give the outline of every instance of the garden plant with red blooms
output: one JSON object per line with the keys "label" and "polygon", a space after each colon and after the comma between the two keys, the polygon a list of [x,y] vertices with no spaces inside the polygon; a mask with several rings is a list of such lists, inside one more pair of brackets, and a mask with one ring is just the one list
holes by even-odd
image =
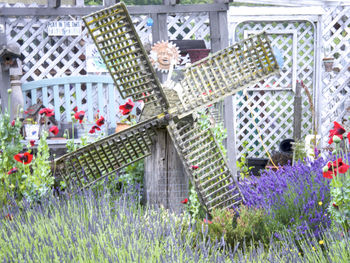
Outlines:
{"label": "garden plant with red blooms", "polygon": [[89,132],[91,134],[95,133],[97,129],[99,132],[101,130],[99,126],[95,125],[93,125]]}
{"label": "garden plant with red blooms", "polygon": [[102,116],[96,121],[96,125],[101,126],[105,123],[105,120],[103,116]]}
{"label": "garden plant with red blooms", "polygon": [[194,170],[198,169],[200,167],[196,165],[192,165],[191,168]]}
{"label": "garden plant with red blooms", "polygon": [[18,172],[18,169],[15,167],[11,169],[8,173],[8,175],[10,175]]}
{"label": "garden plant with red blooms", "polygon": [[40,110],[39,113],[39,114],[43,115],[47,117],[49,117],[54,115],[54,110],[49,108],[44,108]]}
{"label": "garden plant with red blooms", "polygon": [[74,118],[77,120],[79,120],[79,123],[82,123],[83,120],[85,115],[85,111],[77,111],[76,113],[75,111]]}
{"label": "garden plant with red blooms", "polygon": [[30,144],[32,148],[33,147],[35,146],[35,140],[30,140]]}
{"label": "garden plant with red blooms", "polygon": [[130,113],[135,105],[133,101],[131,99],[127,99],[129,100],[123,105],[121,105],[120,104],[119,109],[123,115],[126,115]]}
{"label": "garden plant with red blooms", "polygon": [[186,198],[180,202],[183,204],[187,204],[188,202],[188,198]]}
{"label": "garden plant with red blooms", "polygon": [[53,133],[55,136],[59,133],[59,130],[57,126],[52,126],[51,128],[50,126],[49,132]]}
{"label": "garden plant with red blooms", "polygon": [[33,159],[33,155],[28,152],[24,152],[26,153],[19,153],[14,156],[14,159],[17,161],[26,165],[30,163],[31,163],[32,159]]}
{"label": "garden plant with red blooms", "polygon": [[329,142],[330,144],[334,143],[335,147],[334,152],[337,159],[333,161],[329,161],[325,167],[323,167],[323,176],[331,180],[330,182],[331,190],[330,190],[332,201],[329,207],[330,212],[333,220],[338,223],[342,225],[346,230],[350,230],[350,165],[348,164],[349,160],[350,134],[348,131],[346,138],[343,138],[343,134],[347,133],[345,128],[335,121],[333,129],[330,130],[329,135]]}

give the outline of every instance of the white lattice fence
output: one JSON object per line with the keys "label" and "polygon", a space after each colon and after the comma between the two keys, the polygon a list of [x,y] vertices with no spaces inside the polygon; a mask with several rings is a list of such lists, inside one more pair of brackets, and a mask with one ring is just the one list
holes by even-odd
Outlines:
{"label": "white lattice fence", "polygon": [[327,145],[329,131],[333,126],[333,121],[337,121],[342,124],[350,115],[350,30],[350,6],[338,6],[327,9],[327,14],[323,16],[323,32],[322,37],[323,41],[322,45],[324,49],[323,52],[324,57],[334,58],[333,71],[327,72],[323,67],[322,76],[321,115],[320,130],[325,143],[322,145]]}
{"label": "white lattice fence", "polygon": [[168,35],[169,39],[173,40],[178,39],[178,40],[185,39],[197,39],[204,40],[208,49],[210,49],[210,35],[209,18],[207,13],[192,13],[190,14],[174,14],[168,15],[167,21],[168,23]]}
{"label": "white lattice fence", "polygon": [[[249,92],[245,94],[237,94],[235,98],[236,103],[237,143],[238,156],[249,148],[253,149],[247,154],[252,157],[266,157],[266,152],[262,145],[261,138],[268,152],[276,150],[280,142],[284,139],[293,137],[294,99],[294,93],[297,81],[303,81],[313,95],[314,53],[314,29],[312,23],[303,21],[295,22],[276,21],[274,22],[256,22],[250,21],[239,24],[236,28],[236,40],[240,40],[252,34],[262,31],[266,31],[270,38],[272,45],[280,50],[284,60],[284,64],[279,75],[271,77],[251,88]],[[303,137],[309,133],[312,128],[312,118],[308,98],[305,93],[302,93],[302,119],[301,132]],[[244,141],[249,142],[245,148],[243,146]]]}

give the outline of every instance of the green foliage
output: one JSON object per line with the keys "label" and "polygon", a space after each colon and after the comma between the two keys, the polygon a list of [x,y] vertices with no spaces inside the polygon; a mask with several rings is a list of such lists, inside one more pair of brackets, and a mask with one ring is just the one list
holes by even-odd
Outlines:
{"label": "green foliage", "polygon": [[240,177],[243,179],[247,177],[249,177],[250,170],[254,168],[252,167],[248,167],[248,163],[247,159],[248,153],[249,152],[253,150],[251,148],[247,148],[248,142],[249,141],[244,141],[242,144],[242,145],[245,150],[238,161],[236,161],[236,164],[240,174]]}
{"label": "green foliage", "polygon": [[25,183],[24,196],[27,201],[31,202],[35,201],[39,201],[45,196],[51,192],[51,187],[54,182],[54,178],[51,173],[51,166],[49,161],[50,155],[49,148],[47,142],[47,137],[48,135],[46,131],[42,131],[40,140],[38,146],[36,155],[33,161],[32,167],[32,171],[30,174],[26,174],[21,177],[25,179]]}
{"label": "green foliage", "polygon": [[144,168],[144,160],[140,160],[138,161],[133,163],[124,168],[120,173],[119,179],[118,180],[123,186],[125,188],[131,185],[138,185],[142,188],[143,188]]}

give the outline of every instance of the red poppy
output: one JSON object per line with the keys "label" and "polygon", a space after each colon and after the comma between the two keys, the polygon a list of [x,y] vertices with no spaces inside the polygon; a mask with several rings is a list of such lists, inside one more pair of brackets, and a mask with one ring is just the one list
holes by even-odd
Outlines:
{"label": "red poppy", "polygon": [[342,174],[347,172],[350,167],[350,165],[347,164],[342,161],[342,158],[339,158],[339,159],[333,162],[328,162],[327,167],[328,165],[328,170],[324,172],[323,173],[323,177],[330,179],[333,179],[333,176],[337,176],[337,172],[338,173]]}
{"label": "red poppy", "polygon": [[44,108],[40,110],[39,113],[40,114],[42,115],[43,114],[48,117],[53,116],[54,114],[54,110],[49,108]]}
{"label": "red poppy", "polygon": [[183,204],[187,204],[188,202],[188,198],[186,198],[180,202]]}
{"label": "red poppy", "polygon": [[31,147],[34,147],[35,143],[35,140],[30,140],[30,143]]}
{"label": "red poppy", "polygon": [[20,153],[15,155],[14,158],[17,161],[21,163],[28,164],[32,161],[33,157],[33,155],[28,152],[24,152],[26,153]]}
{"label": "red poppy", "polygon": [[9,214],[5,215],[5,219],[6,219],[10,221],[14,220],[13,219],[13,218],[12,214],[8,213]]}
{"label": "red poppy", "polygon": [[191,168],[194,170],[198,169],[200,167],[196,165],[192,165]]}
{"label": "red poppy", "polygon": [[73,109],[74,112],[77,112],[78,108],[77,110],[77,106],[76,105]]}
{"label": "red poppy", "polygon": [[350,145],[350,132],[348,132],[347,137]]}
{"label": "red poppy", "polygon": [[11,126],[15,126],[15,120],[12,120],[11,122]]}
{"label": "red poppy", "polygon": [[121,111],[123,115],[125,115],[129,114],[132,110],[135,104],[134,103],[131,99],[128,99],[128,103],[127,101],[124,105],[120,105],[119,108],[120,112]]}
{"label": "red poppy", "polygon": [[335,135],[342,139],[343,139],[343,135],[345,132],[345,130],[338,122],[334,121],[334,127],[331,131],[330,129],[329,139],[330,138],[328,143],[331,144],[333,143],[333,136],[335,136]]}
{"label": "red poppy", "polygon": [[49,132],[54,133],[52,134],[57,135],[59,131],[58,127],[56,126],[52,126],[51,128],[50,126]]}
{"label": "red poppy", "polygon": [[90,133],[92,134],[96,132],[96,130],[101,130],[99,126],[95,125],[93,126],[92,127],[89,132]]}
{"label": "red poppy", "polygon": [[98,126],[102,126],[105,122],[105,120],[103,116],[101,116],[96,122],[96,123]]}
{"label": "red poppy", "polygon": [[213,222],[209,220],[205,219],[204,218],[203,222],[208,224],[212,224]]}
{"label": "red poppy", "polygon": [[339,208],[337,204],[333,203],[332,206],[337,209]]}
{"label": "red poppy", "polygon": [[8,175],[14,174],[14,173],[18,172],[18,169],[15,167],[11,169],[8,173]]}
{"label": "red poppy", "polygon": [[80,121],[78,122],[81,123],[82,123],[83,120],[85,115],[85,111],[78,111],[80,112],[76,112],[74,115],[75,119]]}

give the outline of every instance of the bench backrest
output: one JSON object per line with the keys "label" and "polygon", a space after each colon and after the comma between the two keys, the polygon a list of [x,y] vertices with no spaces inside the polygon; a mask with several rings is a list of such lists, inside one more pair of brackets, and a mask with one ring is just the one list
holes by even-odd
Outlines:
{"label": "bench backrest", "polygon": [[93,123],[95,115],[99,109],[100,115],[104,116],[110,127],[115,127],[117,119],[116,115],[119,110],[119,103],[123,101],[110,76],[90,75],[83,76],[72,76],[39,80],[22,84],[22,88],[25,104],[24,109],[41,101],[45,107],[53,108],[55,112],[55,119],[63,123],[71,122],[71,113],[76,106],[79,111],[83,109],[86,113],[85,117],[89,123]]}

